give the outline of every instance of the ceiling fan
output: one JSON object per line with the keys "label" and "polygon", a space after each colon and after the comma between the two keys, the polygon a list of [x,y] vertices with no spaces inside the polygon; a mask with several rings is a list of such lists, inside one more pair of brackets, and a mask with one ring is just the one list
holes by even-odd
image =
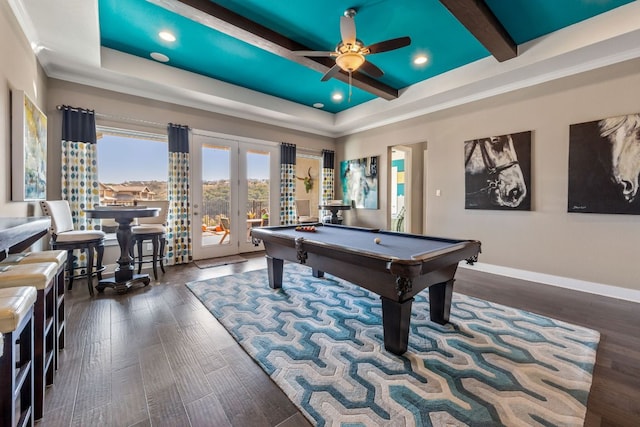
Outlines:
{"label": "ceiling fan", "polygon": [[401,37],[380,42],[365,46],[363,42],[356,38],[356,31],[354,17],[357,11],[354,7],[346,10],[340,20],[341,41],[336,47],[334,51],[294,51],[293,53],[300,56],[317,57],[335,57],[336,64],[323,75],[321,81],[326,81],[334,77],[341,69],[350,74],[359,69],[372,77],[378,78],[384,74],[382,70],[370,62],[366,58],[367,55],[385,52],[401,48],[410,45],[411,41],[410,37]]}

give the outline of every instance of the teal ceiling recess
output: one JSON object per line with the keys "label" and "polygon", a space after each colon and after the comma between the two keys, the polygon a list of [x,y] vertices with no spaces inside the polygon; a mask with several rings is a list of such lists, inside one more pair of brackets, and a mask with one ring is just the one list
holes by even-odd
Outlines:
{"label": "teal ceiling recess", "polygon": [[[399,90],[491,55],[487,49],[437,0],[287,0],[275,1],[253,0],[220,0],[215,3],[266,27],[313,50],[332,51],[340,40],[340,18],[345,10],[352,7],[357,9],[355,20],[357,36],[366,45],[398,37],[411,36],[411,46],[367,56],[370,61],[385,72],[377,81]],[[324,111],[336,113],[374,99],[375,95],[353,86],[349,101],[349,85],[336,79],[321,82],[322,73],[224,34],[146,1],[136,0],[99,0],[99,16],[101,44],[108,48],[148,59],[153,51],[169,57],[167,65],[307,106],[321,103]],[[485,0],[486,4],[518,45],[628,3],[633,0],[562,0],[561,6],[557,0]],[[161,30],[171,31],[177,38],[175,42],[168,42],[157,37]],[[421,66],[414,65],[412,59],[419,54],[427,54],[428,62]],[[342,101],[334,101],[331,96],[337,92],[343,95]]]}

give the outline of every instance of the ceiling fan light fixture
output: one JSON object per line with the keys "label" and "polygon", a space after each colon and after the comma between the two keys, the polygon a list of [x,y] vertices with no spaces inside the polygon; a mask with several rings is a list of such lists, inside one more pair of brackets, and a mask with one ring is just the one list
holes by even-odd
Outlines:
{"label": "ceiling fan light fixture", "polygon": [[336,59],[336,64],[343,70],[350,73],[358,69],[365,62],[365,58],[362,54],[354,52],[348,52],[339,55]]}

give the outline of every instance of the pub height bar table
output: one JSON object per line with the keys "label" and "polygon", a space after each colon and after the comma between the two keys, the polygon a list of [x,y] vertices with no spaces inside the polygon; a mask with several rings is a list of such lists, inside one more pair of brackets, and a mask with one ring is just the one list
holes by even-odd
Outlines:
{"label": "pub height bar table", "polygon": [[134,268],[133,259],[130,255],[130,251],[132,239],[131,224],[135,218],[146,217],[153,217],[159,215],[160,208],[149,208],[142,206],[101,206],[93,209],[89,209],[85,210],[88,218],[101,219],[114,219],[118,224],[118,228],[116,234],[120,249],[120,257],[117,262],[119,267],[116,267],[114,277],[107,278],[100,280],[96,288],[99,293],[103,293],[105,288],[108,287],[115,289],[118,293],[125,293],[133,284],[141,282],[146,286],[150,283],[150,278],[148,274],[134,274]]}
{"label": "pub height bar table", "polygon": [[342,219],[338,215],[338,211],[349,210],[351,207],[351,205],[342,203],[328,203],[319,205],[319,209],[327,210],[331,211],[331,215],[330,224],[342,224]]}

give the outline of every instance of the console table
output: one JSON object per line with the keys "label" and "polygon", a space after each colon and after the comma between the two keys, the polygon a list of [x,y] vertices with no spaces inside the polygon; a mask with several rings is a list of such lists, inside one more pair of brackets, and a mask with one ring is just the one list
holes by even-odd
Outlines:
{"label": "console table", "polygon": [[23,251],[48,233],[51,222],[50,217],[25,217],[21,218],[11,217],[0,217],[0,260],[3,260],[10,253],[18,253]]}
{"label": "console table", "polygon": [[342,210],[349,210],[352,206],[345,204],[324,204],[319,206],[320,209],[327,210],[331,211],[332,215],[331,218],[331,224],[341,224],[341,220],[338,216],[338,212]]}

